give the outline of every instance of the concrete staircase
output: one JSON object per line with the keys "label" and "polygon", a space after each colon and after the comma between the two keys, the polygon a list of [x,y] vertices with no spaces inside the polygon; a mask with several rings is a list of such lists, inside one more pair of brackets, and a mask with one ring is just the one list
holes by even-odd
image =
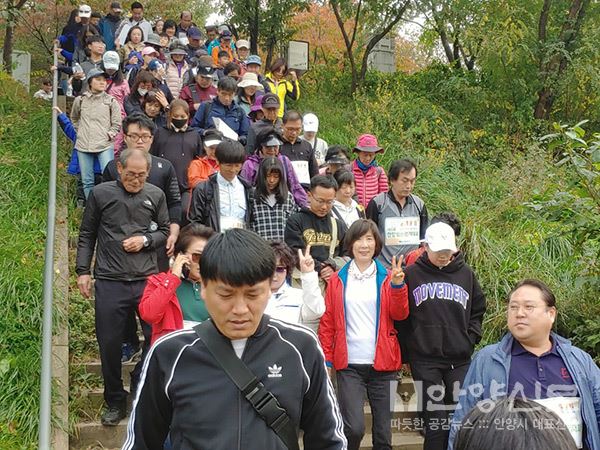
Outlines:
{"label": "concrete staircase", "polygon": [[[101,425],[100,419],[103,403],[103,391],[100,387],[85,391],[82,401],[84,410],[90,420],[76,425],[74,433],[70,438],[70,448],[79,450],[116,449],[121,447],[125,437],[127,425],[127,418],[114,427],[105,427]],[[423,450],[423,439],[416,428],[417,412],[417,400],[412,379],[405,377],[398,385],[394,408],[392,423],[392,441],[394,450]],[[369,449],[373,447],[371,433],[372,417],[369,405],[364,403],[366,433],[361,444],[361,449]],[[100,362],[94,361],[83,365],[84,370],[90,374],[100,376]],[[123,365],[122,374],[122,380],[129,380],[129,374],[133,369],[136,363],[128,363]]]}

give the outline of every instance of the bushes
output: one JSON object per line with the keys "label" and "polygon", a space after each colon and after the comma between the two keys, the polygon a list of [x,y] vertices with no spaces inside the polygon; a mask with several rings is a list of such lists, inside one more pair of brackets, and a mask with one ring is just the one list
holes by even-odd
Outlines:
{"label": "bushes", "polygon": [[[557,295],[559,311],[557,329],[563,336],[579,338],[574,332],[583,322],[583,317],[597,317],[600,313],[596,293],[576,281],[587,272],[580,262],[585,250],[578,247],[572,233],[566,232],[569,219],[545,216],[527,205],[536,199],[549,197],[566,188],[570,178],[567,167],[555,167],[551,156],[538,145],[528,121],[512,121],[519,113],[512,115],[492,105],[495,97],[475,74],[459,75],[441,65],[413,74],[369,74],[367,81],[368,89],[351,99],[337,94],[344,91],[337,83],[344,78],[341,74],[322,72],[310,74],[311,82],[303,81],[304,94],[297,106],[302,111],[313,110],[321,119],[320,135],[331,145],[342,144],[352,147],[358,135],[367,131],[377,135],[387,152],[377,160],[387,169],[392,160],[407,156],[417,160],[420,169],[415,192],[425,200],[431,217],[439,211],[450,210],[456,213],[464,224],[460,245],[477,274],[488,301],[482,345],[495,341],[506,331],[505,304],[507,292],[522,278],[538,278],[548,283]],[[598,352],[591,344],[585,350]]]}
{"label": "bushes", "polygon": [[0,239],[0,291],[2,295],[2,313],[0,317],[0,412],[0,448],[31,448],[37,437],[41,336],[42,294],[42,279],[44,256],[48,164],[49,160],[50,107],[30,100],[22,87],[0,72],[0,83],[2,90],[0,97],[0,112],[2,119],[0,130]]}

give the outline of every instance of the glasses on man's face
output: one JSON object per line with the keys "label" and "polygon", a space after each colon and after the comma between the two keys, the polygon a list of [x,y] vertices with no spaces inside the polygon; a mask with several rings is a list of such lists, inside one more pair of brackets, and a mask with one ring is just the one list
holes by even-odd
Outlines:
{"label": "glasses on man's face", "polygon": [[152,135],[148,134],[143,134],[132,133],[125,135],[130,139],[131,139],[136,142],[137,142],[141,141],[145,143],[149,142],[152,138]]}
{"label": "glasses on man's face", "polygon": [[522,308],[525,313],[529,314],[533,313],[536,309],[545,307],[545,305],[536,305],[530,304],[522,305],[514,303],[512,303],[508,305],[508,310],[510,314],[517,314],[521,309]]}
{"label": "glasses on man's face", "polygon": [[330,200],[326,200],[318,198],[313,196],[312,198],[320,205],[324,205],[331,206],[334,204],[335,200],[335,199]]}
{"label": "glasses on man's face", "polygon": [[295,133],[299,133],[302,129],[301,127],[284,127],[286,131]]}
{"label": "glasses on man's face", "polygon": [[201,253],[193,253],[192,252],[191,257],[192,262],[197,263],[199,263],[201,257]]}
{"label": "glasses on man's face", "polygon": [[277,273],[281,273],[279,274],[286,272],[287,268],[284,266],[278,266],[275,268],[275,272]]}
{"label": "glasses on man's face", "polygon": [[135,173],[135,172],[126,171],[121,175],[125,178],[129,180],[134,180],[132,179],[140,180],[144,180],[148,177],[148,172]]}

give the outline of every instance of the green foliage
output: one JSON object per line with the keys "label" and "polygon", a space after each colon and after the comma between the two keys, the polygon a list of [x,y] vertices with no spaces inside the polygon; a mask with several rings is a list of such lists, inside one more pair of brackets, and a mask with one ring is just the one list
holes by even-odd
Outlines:
{"label": "green foliage", "polygon": [[49,156],[50,108],[30,100],[22,87],[0,72],[0,83],[2,90],[0,97],[0,113],[3,119],[0,128],[0,231],[0,288],[3,312],[0,316],[0,412],[0,448],[32,448],[37,438],[41,336],[42,293],[42,279],[44,256],[46,206]]}
{"label": "green foliage", "polygon": [[[578,337],[573,333],[586,317],[597,317],[600,313],[596,290],[579,281],[588,272],[589,248],[580,246],[575,235],[566,231],[572,219],[542,214],[529,206],[533,202],[553,196],[556,190],[566,190],[570,178],[568,165],[557,166],[552,157],[540,147],[529,118],[521,120],[517,111],[504,110],[500,113],[494,91],[475,73],[463,74],[438,64],[413,75],[368,73],[364,90],[353,97],[341,96],[349,82],[348,74],[316,69],[302,80],[303,97],[294,107],[302,111],[314,111],[320,118],[320,136],[330,144],[342,144],[352,148],[360,133],[374,133],[387,151],[377,159],[385,169],[393,159],[407,156],[417,160],[420,171],[415,192],[425,200],[431,216],[449,209],[458,215],[464,226],[459,245],[465,252],[469,264],[474,268],[487,298],[488,308],[484,321],[482,345],[495,341],[506,331],[506,296],[515,283],[524,278],[537,278],[547,282],[557,295],[559,311],[557,331],[567,337]],[[598,351],[588,346],[587,351]]]}

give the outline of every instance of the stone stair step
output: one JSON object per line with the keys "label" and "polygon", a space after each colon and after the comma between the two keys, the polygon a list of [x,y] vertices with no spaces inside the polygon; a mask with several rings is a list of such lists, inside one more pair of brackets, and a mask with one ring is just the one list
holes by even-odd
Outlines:
{"label": "stone stair step", "polygon": [[99,421],[80,423],[75,426],[75,434],[70,437],[70,449],[75,450],[85,450],[113,448],[120,448],[124,442],[126,433],[128,417],[121,421],[117,426],[107,427],[102,425]]}
{"label": "stone stair step", "polygon": [[[100,377],[102,376],[101,369],[101,365],[100,361],[89,361],[81,364],[86,372],[87,373]],[[134,369],[137,362],[130,363],[122,363],[122,379],[124,383],[129,383],[130,374]]]}
{"label": "stone stair step", "polygon": [[[423,450],[423,438],[418,432],[411,433],[392,433],[392,450]],[[373,447],[371,434],[365,434],[361,442],[360,449],[363,450],[372,449]]]}

